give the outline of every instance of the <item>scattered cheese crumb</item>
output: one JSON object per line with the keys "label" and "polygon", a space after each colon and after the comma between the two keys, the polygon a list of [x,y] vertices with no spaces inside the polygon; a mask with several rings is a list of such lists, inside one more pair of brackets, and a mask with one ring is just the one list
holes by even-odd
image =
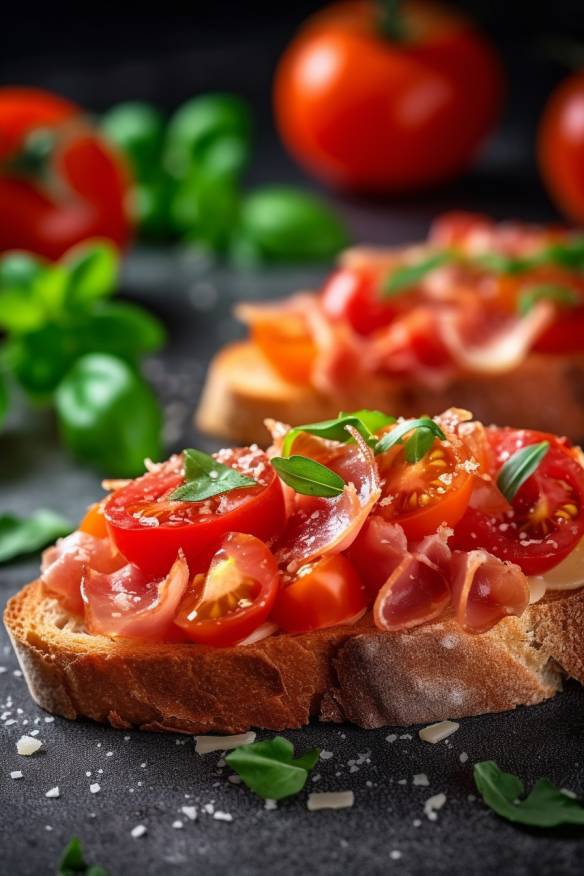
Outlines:
{"label": "scattered cheese crumb", "polygon": [[19,779],[23,778],[23,772],[18,770],[16,770],[10,772],[10,777],[13,779]]}
{"label": "scattered cheese crumb", "polygon": [[132,829],[130,833],[133,838],[138,838],[143,836],[147,833],[147,829],[145,825],[137,825]]}
{"label": "scattered cheese crumb", "polygon": [[427,775],[423,773],[415,774],[412,781],[414,786],[429,786],[429,780]]}
{"label": "scattered cheese crumb", "polygon": [[243,745],[249,744],[254,742],[256,738],[255,732],[251,731],[246,733],[229,736],[195,736],[195,749],[196,753],[202,755],[216,751],[224,751],[233,749]]}
{"label": "scattered cheese crumb", "polygon": [[231,822],[233,819],[231,813],[223,812],[218,810],[213,813],[213,818],[220,821]]}
{"label": "scattered cheese crumb", "polygon": [[24,735],[17,741],[16,746],[18,754],[22,756],[29,756],[34,754],[42,747],[42,743],[40,740],[30,736]]}
{"label": "scattered cheese crumb", "polygon": [[273,799],[267,798],[264,803],[264,809],[269,810],[275,810],[278,808],[277,805],[277,801]]}
{"label": "scattered cheese crumb", "polygon": [[205,803],[203,807],[204,811],[208,814],[212,815],[214,812],[214,807],[213,803]]}
{"label": "scattered cheese crumb", "polygon": [[240,776],[236,774],[232,774],[228,776],[228,781],[231,783],[235,784],[239,784],[243,781],[242,780]]}
{"label": "scattered cheese crumb", "polygon": [[44,718],[44,722],[47,723],[51,723],[55,721],[55,718],[52,716],[48,716]]}
{"label": "scattered cheese crumb", "polygon": [[90,784],[89,789],[92,794],[95,794],[100,792],[101,788],[100,784],[96,782],[97,783],[94,783]]}
{"label": "scattered cheese crumb", "polygon": [[436,812],[442,808],[446,802],[446,795],[443,793],[439,793],[429,798],[424,805],[424,812],[429,820],[434,821],[438,820]]}
{"label": "scattered cheese crumb", "polygon": [[419,732],[420,740],[435,744],[447,738],[459,729],[459,723],[446,720],[422,728]]}
{"label": "scattered cheese crumb", "polygon": [[402,852],[398,850],[392,850],[390,853],[390,858],[393,860],[399,860],[402,856]]}
{"label": "scattered cheese crumb", "polygon": [[459,759],[461,763],[465,763],[467,762],[469,757],[468,753],[464,752],[460,752]]}
{"label": "scattered cheese crumb", "polygon": [[48,798],[56,798],[60,797],[60,790],[58,786],[56,786],[47,791],[45,795]]}
{"label": "scattered cheese crumb", "polygon": [[577,794],[573,791],[569,789],[565,788],[561,788],[560,791],[563,795],[571,799],[577,799]]}
{"label": "scattered cheese crumb", "polygon": [[322,750],[320,753],[320,759],[325,760],[331,759],[333,757],[333,753],[332,751]]}
{"label": "scattered cheese crumb", "polygon": [[397,734],[390,734],[386,737],[386,741],[390,743],[392,743],[396,741],[398,737]]}
{"label": "scattered cheese crumb", "polygon": [[316,811],[322,809],[339,809],[352,807],[354,804],[354,794],[352,790],[347,791],[333,792],[313,792],[309,794],[307,805],[308,811]]}
{"label": "scattered cheese crumb", "polygon": [[412,823],[414,827],[420,827],[422,823],[420,819],[414,819]]}
{"label": "scattered cheese crumb", "polygon": [[182,821],[180,820],[176,820],[172,823],[172,827],[175,829],[182,829],[184,825]]}
{"label": "scattered cheese crumb", "polygon": [[195,806],[184,806],[180,808],[182,812],[189,820],[193,821],[197,819],[197,810]]}

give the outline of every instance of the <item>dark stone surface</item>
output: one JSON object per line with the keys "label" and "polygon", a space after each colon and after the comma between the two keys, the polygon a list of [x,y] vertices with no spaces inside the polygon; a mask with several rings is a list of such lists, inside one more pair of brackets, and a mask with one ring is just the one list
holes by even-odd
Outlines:
{"label": "dark stone surface", "polygon": [[[4,633],[0,637],[0,732],[0,826],[1,872],[14,876],[53,873],[61,849],[73,834],[82,838],[89,860],[109,867],[112,874],[254,874],[276,871],[282,874],[466,874],[471,873],[562,874],[581,873],[581,834],[576,831],[535,832],[502,822],[473,796],[472,763],[491,758],[524,778],[528,786],[541,775],[583,794],[584,691],[574,684],[548,704],[507,714],[464,720],[457,734],[434,747],[419,740],[416,729],[361,731],[353,727],[317,726],[286,734],[302,751],[316,745],[333,755],[316,766],[317,781],[308,782],[314,790],[354,789],[356,806],[350,811],[308,813],[305,792],[268,812],[259,798],[226,780],[230,770],[218,768],[219,754],[197,756],[191,738],[114,731],[84,722],[51,721],[31,702]],[[239,330],[228,314],[233,301],[243,297],[280,295],[316,283],[322,270],[274,270],[241,274],[208,268],[190,254],[143,252],[128,263],[124,289],[149,304],[168,324],[171,341],[167,352],[148,363],[147,371],[157,387],[166,409],[168,450],[194,444],[211,449],[213,444],[194,435],[190,416],[211,351]],[[59,448],[49,413],[15,414],[0,441],[0,508],[25,513],[46,505],[78,519],[87,503],[100,493],[98,475],[73,463]],[[430,208],[409,213],[373,212],[363,236],[396,240],[423,234]],[[37,557],[13,564],[0,572],[1,602],[38,572]],[[38,729],[44,750],[28,759],[16,755],[15,740],[32,729]],[[424,815],[424,801],[442,791],[448,799],[434,823]],[[216,820],[201,807],[209,803],[232,816],[231,823]],[[180,812],[183,805],[196,805],[200,813],[195,823]],[[138,823],[147,826],[147,835],[134,840],[129,833]],[[429,786],[414,786],[411,779],[418,773],[428,774]],[[61,797],[47,800],[45,792],[58,784]],[[12,781],[10,771],[20,769],[25,777]],[[94,781],[102,787],[97,795],[88,790]],[[171,827],[176,818],[184,822],[182,830]],[[399,738],[389,743],[386,737],[395,731]]]}

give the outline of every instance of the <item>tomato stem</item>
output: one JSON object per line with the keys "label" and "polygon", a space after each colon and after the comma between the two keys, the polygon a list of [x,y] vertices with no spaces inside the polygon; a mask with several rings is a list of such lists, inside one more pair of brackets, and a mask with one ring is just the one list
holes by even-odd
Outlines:
{"label": "tomato stem", "polygon": [[404,20],[400,10],[401,0],[375,0],[377,16],[377,24],[379,31],[383,37],[394,42],[402,42],[405,38],[405,33]]}

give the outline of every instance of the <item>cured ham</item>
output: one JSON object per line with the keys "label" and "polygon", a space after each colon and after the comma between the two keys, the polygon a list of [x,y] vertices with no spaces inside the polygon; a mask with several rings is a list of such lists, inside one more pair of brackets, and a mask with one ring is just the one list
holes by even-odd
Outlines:
{"label": "cured ham", "polygon": [[149,641],[168,639],[178,607],[189,583],[189,568],[181,551],[166,577],[160,581],[151,581],[135,566],[128,564],[109,574],[89,569],[82,582],[81,593],[85,609],[85,624],[90,633],[111,636],[121,636]]}
{"label": "cured ham", "polygon": [[368,593],[374,598],[381,587],[400,563],[407,552],[408,547],[405,532],[399,524],[391,523],[378,514],[372,514],[359,533],[355,541],[348,551],[349,558],[361,576]]}
{"label": "cured ham", "polygon": [[406,553],[400,563],[380,590],[374,603],[373,614],[376,626],[382,630],[395,631],[411,628],[440,616],[449,604],[450,598],[450,588],[446,576],[425,555]]}
{"label": "cured ham", "polygon": [[302,434],[294,445],[294,453],[300,453],[326,465],[342,477],[346,484],[342,494],[332,500],[299,495],[296,509],[292,514],[283,535],[276,548],[276,558],[290,573],[317,557],[346,550],[354,541],[381,494],[380,482],[373,454],[358,432],[347,426],[354,440],[355,444],[338,444]]}
{"label": "cured ham", "polygon": [[529,603],[530,592],[527,578],[518,565],[500,560],[482,549],[465,552],[456,551],[452,556],[451,573],[452,600],[458,621],[465,631],[473,633],[484,633],[505,617],[511,615],[521,615]]}
{"label": "cured ham", "polygon": [[93,569],[98,572],[110,573],[120,568],[126,561],[115,549],[109,539],[101,539],[81,531],[77,531],[61,539],[53,546],[43,552],[41,567],[41,580],[46,587],[61,598],[66,608],[74,614],[83,614],[83,604],[80,593],[81,582],[88,569]]}

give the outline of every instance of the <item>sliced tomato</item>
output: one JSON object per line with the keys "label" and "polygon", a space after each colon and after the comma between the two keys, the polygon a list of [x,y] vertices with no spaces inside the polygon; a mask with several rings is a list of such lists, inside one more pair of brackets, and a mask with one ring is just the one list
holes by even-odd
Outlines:
{"label": "sliced tomato", "polygon": [[577,545],[584,534],[584,470],[568,444],[554,436],[530,430],[494,429],[487,430],[492,451],[493,479],[497,476],[503,464],[521,447],[547,440],[550,444],[549,451],[533,475],[526,480],[513,499],[509,510],[502,510],[498,513],[484,509],[474,499],[456,526],[450,546],[460,550],[483,548],[501,559],[515,563],[528,575],[540,574],[560,563]]}
{"label": "sliced tomato", "polygon": [[352,621],[367,607],[368,598],[364,586],[354,567],[345,556],[339,554],[326,557],[316,562],[301,567],[291,582],[280,591],[271,618],[285,632],[296,634],[338,625]]}
{"label": "sliced tomato", "polygon": [[108,536],[107,525],[104,514],[104,501],[91,504],[88,508],[84,516],[79,525],[79,531],[87,533],[97,538],[102,539]]}
{"label": "sliced tomato", "polygon": [[214,646],[228,646],[244,640],[266,620],[272,609],[278,593],[280,578],[276,562],[271,552],[263,542],[251,535],[231,532],[226,535],[219,549],[213,558],[207,574],[196,576],[191,588],[184,597],[175,618],[175,622],[193,641]]}
{"label": "sliced tomato", "polygon": [[216,454],[219,461],[256,480],[258,486],[231,491],[200,502],[173,501],[169,497],[173,490],[184,482],[183,458],[177,455],[155,470],[133,481],[127,486],[114,492],[105,502],[105,515],[112,537],[121,553],[148,576],[156,578],[167,574],[181,548],[184,552],[192,575],[206,571],[225,534],[231,531],[250,533],[265,541],[281,533],[285,522],[284,502],[280,482],[266,455],[257,448],[237,448]]}
{"label": "sliced tomato", "polygon": [[453,435],[448,435],[448,441],[435,440],[434,445],[418,463],[408,463],[403,446],[398,444],[376,458],[381,478],[384,484],[381,498],[378,504],[378,511],[386,520],[400,524],[409,540],[418,540],[437,531],[440,525],[454,526],[464,514],[472,492],[473,482],[473,472],[477,465],[463,442]]}
{"label": "sliced tomato", "polygon": [[367,335],[390,324],[396,316],[397,309],[381,296],[379,275],[372,271],[342,268],[333,273],[326,281],[321,292],[321,304],[326,315],[333,321],[344,319],[348,321],[355,331],[362,335]]}

